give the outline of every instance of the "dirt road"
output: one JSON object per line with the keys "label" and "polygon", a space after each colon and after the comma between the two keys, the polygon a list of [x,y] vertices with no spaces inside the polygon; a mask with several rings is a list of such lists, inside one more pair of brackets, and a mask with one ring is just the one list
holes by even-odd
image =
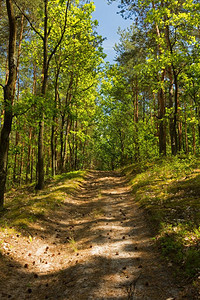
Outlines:
{"label": "dirt road", "polygon": [[[78,300],[101,299],[109,300],[113,299],[158,300],[177,299],[180,289],[173,282],[168,271],[159,258],[159,254],[156,252],[146,220],[142,212],[134,202],[134,197],[124,178],[115,173],[91,171],[76,193],[72,197],[66,196],[64,206],[46,219],[41,223],[35,224],[31,230],[32,241],[25,236],[21,236],[13,238],[13,245],[10,249],[9,255],[1,256],[1,268],[0,299],[58,299]],[[7,244],[11,245],[11,237]]]}

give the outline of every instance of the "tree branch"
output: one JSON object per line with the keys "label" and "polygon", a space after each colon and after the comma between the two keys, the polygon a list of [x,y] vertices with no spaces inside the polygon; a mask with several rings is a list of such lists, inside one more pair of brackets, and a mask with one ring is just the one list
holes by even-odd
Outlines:
{"label": "tree branch", "polygon": [[79,90],[79,94],[80,94],[88,90],[94,86],[94,83],[92,84],[86,88],[85,88],[80,91]]}
{"label": "tree branch", "polygon": [[32,29],[33,29],[35,33],[39,35],[42,40],[44,40],[44,38],[40,32],[36,29],[31,21],[28,16],[27,16],[16,2],[17,1],[13,0],[15,4],[19,10],[23,15],[26,19],[30,25]]}
{"label": "tree branch", "polygon": [[14,112],[13,117],[15,117],[23,115],[31,109],[35,104],[32,104],[32,105],[23,111],[19,113],[15,113]]}
{"label": "tree branch", "polygon": [[60,38],[57,44],[51,53],[48,59],[47,65],[47,69],[48,69],[50,62],[53,56],[56,52],[62,41],[63,40],[66,29],[67,23],[68,12],[69,8],[70,0],[67,1],[67,2],[65,14],[65,21],[63,30]]}

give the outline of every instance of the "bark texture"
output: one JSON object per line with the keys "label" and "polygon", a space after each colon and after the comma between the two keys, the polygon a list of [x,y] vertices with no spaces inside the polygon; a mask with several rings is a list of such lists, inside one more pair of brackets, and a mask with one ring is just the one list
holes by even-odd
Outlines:
{"label": "bark texture", "polygon": [[11,0],[6,0],[7,11],[9,23],[9,42],[8,61],[9,73],[8,80],[4,88],[4,124],[3,124],[0,136],[0,209],[3,209],[5,188],[7,173],[6,167],[7,163],[7,157],[9,145],[9,137],[11,130],[13,115],[12,109],[14,98],[15,85],[16,77],[16,37],[17,27],[13,7]]}

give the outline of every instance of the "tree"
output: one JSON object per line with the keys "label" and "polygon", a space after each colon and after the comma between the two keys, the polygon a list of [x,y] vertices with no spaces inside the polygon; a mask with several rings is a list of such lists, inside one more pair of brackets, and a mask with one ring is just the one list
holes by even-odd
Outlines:
{"label": "tree", "polygon": [[[44,0],[43,13],[43,24],[40,23],[43,29],[43,33],[41,33],[41,30],[34,26],[32,22],[29,17],[30,16],[25,15],[19,5],[18,8],[24,15],[28,21],[35,33],[41,38],[43,46],[43,65],[42,70],[41,93],[41,97],[45,100],[47,87],[48,74],[50,63],[57,50],[61,44],[64,37],[65,32],[67,24],[67,19],[70,2],[70,0],[68,0],[66,6],[64,16],[64,21],[62,25],[63,27],[54,45],[53,44],[53,49],[49,50],[48,47],[48,40],[52,30],[53,26],[49,24],[50,20],[48,11],[49,5],[49,0]],[[38,181],[36,187],[38,190],[43,189],[44,185],[44,153],[43,155],[44,149],[43,143],[44,129],[44,119],[43,108],[40,113],[39,129],[38,138]],[[51,5],[62,8],[62,1],[52,1]],[[60,11],[62,17],[62,11]]]}
{"label": "tree", "polygon": [[[167,151],[167,140],[169,134],[171,143],[171,152],[174,156],[183,149],[181,110],[184,106],[181,101],[184,89],[181,82],[184,74],[193,62],[191,54],[195,52],[191,49],[197,49],[198,42],[196,33],[198,26],[198,22],[197,17],[199,9],[199,4],[195,1],[189,1],[186,3],[183,1],[165,1],[161,0],[151,1],[142,1],[138,0],[132,1],[127,0],[121,1],[120,10],[121,14],[125,17],[135,16],[137,28],[143,32],[144,40],[150,41],[143,44],[146,49],[145,65],[143,63],[143,70],[135,60],[134,66],[138,70],[137,74],[143,73],[143,78],[147,75],[152,88],[153,101],[157,95],[157,105],[153,105],[156,109],[155,113],[157,118],[159,142],[159,151],[161,155],[166,155]],[[129,55],[129,59],[125,62],[128,70],[128,61],[130,62],[131,52],[126,46],[118,62],[123,63],[120,59]],[[132,40],[129,42],[133,44],[138,40],[134,35]],[[169,132],[167,127],[169,123]]]}
{"label": "tree", "polygon": [[[24,9],[27,15],[24,19],[25,23],[20,60],[16,92],[13,110],[14,121],[11,135],[10,152],[8,164],[8,189],[13,183],[17,185],[25,182],[38,181],[38,171],[36,171],[37,149],[36,141],[39,134],[39,124],[41,120],[41,111],[43,115],[44,126],[43,143],[44,175],[49,175],[53,168],[51,168],[52,161],[50,153],[51,149],[50,144],[53,139],[54,155],[54,174],[83,167],[90,164],[91,138],[95,108],[95,98],[97,94],[96,88],[100,81],[98,73],[102,60],[101,38],[94,32],[97,22],[92,20],[91,14],[94,8],[94,4],[85,4],[80,6],[75,5],[70,7],[68,14],[67,29],[62,40],[50,62],[48,72],[48,81],[45,98],[41,96],[41,76],[43,68],[43,41],[39,34],[43,34],[43,7],[39,5],[40,16],[35,10],[32,15],[30,7]],[[65,5],[50,6],[53,2],[49,0],[48,12],[49,20],[55,19],[48,38],[48,58],[57,44],[64,25]],[[17,12],[23,15],[21,0],[17,4],[21,10]],[[30,21],[38,33],[31,29]],[[54,126],[53,138],[51,140],[51,130]],[[27,21],[31,15],[31,20]],[[61,11],[63,18],[60,17]]]}
{"label": "tree", "polygon": [[13,6],[12,0],[6,0],[6,4],[9,24],[9,39],[8,62],[8,67],[9,73],[8,80],[5,86],[3,87],[4,91],[4,122],[1,130],[0,139],[0,209],[3,209],[5,188],[7,173],[6,166],[7,168],[7,158],[9,143],[9,138],[11,130],[13,115],[12,106],[13,106],[16,75],[16,39],[17,29],[15,16]]}

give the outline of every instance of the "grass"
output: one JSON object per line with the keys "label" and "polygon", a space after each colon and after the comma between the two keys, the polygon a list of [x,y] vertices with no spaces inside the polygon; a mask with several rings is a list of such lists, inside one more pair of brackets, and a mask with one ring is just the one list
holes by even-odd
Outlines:
{"label": "grass", "polygon": [[4,211],[0,214],[0,230],[8,233],[8,235],[10,231],[20,232],[23,230],[28,232],[28,229],[32,223],[36,222],[44,218],[51,212],[55,211],[65,200],[69,194],[73,192],[85,175],[85,171],[76,171],[57,176],[49,181],[43,191],[35,191],[33,186],[26,186],[16,189],[11,190],[6,194],[5,207]]}
{"label": "grass", "polygon": [[69,244],[71,248],[74,252],[78,252],[77,244],[75,240],[73,239],[75,238],[70,238],[69,240]]}
{"label": "grass", "polygon": [[187,158],[183,159],[175,157],[150,161],[130,166],[124,168],[123,172],[130,180],[135,198],[139,205],[144,208],[154,229],[154,235],[164,257],[172,264],[177,275],[193,279],[199,277],[200,267],[200,169],[198,169],[200,161],[194,158]]}

